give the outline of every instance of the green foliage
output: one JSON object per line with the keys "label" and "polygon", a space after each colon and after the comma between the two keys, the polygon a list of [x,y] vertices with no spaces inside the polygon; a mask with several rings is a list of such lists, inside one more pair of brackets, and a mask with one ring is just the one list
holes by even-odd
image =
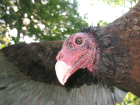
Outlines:
{"label": "green foliage", "polygon": [[[9,35],[14,42],[16,43],[20,42],[20,38],[25,36],[34,37],[34,40],[44,41],[47,40],[60,40],[65,39],[65,35],[68,35],[79,31],[80,29],[80,27],[88,26],[87,22],[82,19],[82,18],[77,11],[78,6],[78,2],[76,0],[72,0],[74,1],[72,3],[71,0],[1,0],[0,3],[0,15],[1,19],[0,24],[3,28],[4,31],[5,29],[5,33],[8,32],[8,29],[16,29],[18,34],[13,37],[14,36]],[[0,32],[3,32],[1,29]]]}
{"label": "green foliage", "polygon": [[101,26],[105,26],[109,24],[107,21],[100,20],[96,23],[99,24]]}
{"label": "green foliage", "polygon": [[[139,1],[137,0],[100,0],[103,1],[105,3],[110,4],[108,5],[112,5],[116,7],[116,6],[127,6],[128,4],[129,2],[130,5],[131,6],[127,8],[131,8],[135,5],[137,5],[135,4]],[[127,5],[126,5],[126,4],[127,4]]]}
{"label": "green foliage", "polygon": [[118,105],[140,105],[140,98],[135,95],[134,95],[131,93],[129,91],[121,104],[115,104]]}
{"label": "green foliage", "polygon": [[4,44],[0,44],[0,49],[1,49],[7,46]]}
{"label": "green foliage", "polygon": [[6,39],[5,31],[6,32],[5,30],[7,29],[3,30],[5,29],[1,26],[3,25],[0,25],[0,49],[6,46],[10,41],[7,37]]}

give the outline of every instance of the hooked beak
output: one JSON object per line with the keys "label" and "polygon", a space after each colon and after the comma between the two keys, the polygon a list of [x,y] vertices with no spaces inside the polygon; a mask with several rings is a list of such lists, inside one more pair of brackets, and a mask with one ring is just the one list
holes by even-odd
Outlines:
{"label": "hooked beak", "polygon": [[65,84],[68,78],[68,74],[67,76],[68,72],[72,69],[72,66],[68,65],[63,61],[58,61],[55,65],[55,69],[57,77],[60,83],[63,85]]}

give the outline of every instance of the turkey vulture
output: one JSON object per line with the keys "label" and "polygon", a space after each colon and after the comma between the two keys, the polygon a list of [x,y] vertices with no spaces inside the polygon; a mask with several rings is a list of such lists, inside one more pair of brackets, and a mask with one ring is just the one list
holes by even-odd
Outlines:
{"label": "turkey vulture", "polygon": [[140,14],[140,1],[136,6],[127,13],[112,23],[104,27],[94,27],[84,28],[78,33],[73,34],[69,38],[64,41],[51,41],[36,43],[26,44],[24,43],[12,45],[4,48],[0,50],[0,86],[2,90],[0,92],[0,105],[111,105],[122,102],[123,99],[128,91],[129,91],[138,96],[140,96],[140,77],[139,79],[140,73],[139,67],[140,63],[139,57],[140,47],[140,41],[139,37],[140,29],[140,24],[139,20]]}

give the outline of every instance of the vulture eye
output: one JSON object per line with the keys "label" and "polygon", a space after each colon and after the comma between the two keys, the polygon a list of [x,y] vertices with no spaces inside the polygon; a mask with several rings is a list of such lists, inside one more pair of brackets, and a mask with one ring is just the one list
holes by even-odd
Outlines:
{"label": "vulture eye", "polygon": [[82,44],[82,40],[83,42],[82,38],[76,38],[75,42],[77,42],[75,43],[79,45]]}

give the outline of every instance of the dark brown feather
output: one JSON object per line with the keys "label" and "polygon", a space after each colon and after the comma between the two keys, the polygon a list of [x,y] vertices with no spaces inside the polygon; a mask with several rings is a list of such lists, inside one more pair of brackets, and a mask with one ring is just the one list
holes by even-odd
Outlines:
{"label": "dark brown feather", "polygon": [[[58,81],[57,76],[56,78],[55,70],[56,56],[58,52],[61,49],[63,41],[57,41],[59,42],[52,41],[48,42],[38,43],[24,44],[26,43],[17,44],[6,47],[1,50],[0,51],[1,52],[2,52],[8,61],[10,63],[14,65],[20,71],[19,73],[20,75],[20,72],[23,73],[32,80],[34,80],[40,82],[44,82],[44,83],[53,85],[58,86],[62,86]],[[86,72],[88,70],[84,69],[80,69],[82,70],[79,70],[71,76],[65,86],[66,87],[70,88],[79,87],[85,84],[90,85],[92,85],[93,82],[92,73]]]}
{"label": "dark brown feather", "polygon": [[[6,89],[0,91],[0,104],[5,105],[17,105],[18,102],[22,105],[25,105],[25,103],[37,105],[38,104],[42,104],[46,105],[52,103],[59,105],[71,103],[72,105],[80,103],[84,105],[91,104],[102,104],[111,105],[115,102],[121,102],[124,97],[126,93],[113,86],[114,92],[109,91],[107,86],[104,87],[99,83],[96,85],[92,84],[93,81],[95,83],[105,81],[109,85],[114,85],[124,90],[129,91],[133,93],[138,96],[140,96],[140,60],[140,27],[140,0],[137,5],[127,13],[112,23],[104,27],[84,28],[84,32],[91,32],[96,39],[96,43],[98,43],[98,47],[100,58],[97,65],[96,71],[96,75],[92,75],[85,70],[79,70],[70,77],[65,86],[66,87],[71,87],[74,89],[70,92],[67,92],[58,81],[55,74],[54,66],[56,61],[55,58],[58,52],[61,48],[63,41],[57,42],[46,42],[40,43],[22,44],[18,44],[6,47],[0,50],[0,65],[0,71],[5,70],[6,73],[0,73],[0,85],[5,87]],[[88,86],[82,84],[92,85]],[[94,93],[91,95],[90,93]]]}
{"label": "dark brown feather", "polygon": [[94,27],[86,28],[82,30],[84,31],[93,33],[93,36],[97,39],[97,43],[99,43],[100,61],[97,66],[98,66],[98,74],[99,72],[101,78],[105,81],[107,81],[113,84],[118,86],[123,89],[127,91],[130,91],[138,96],[140,96],[140,91],[138,91],[140,88],[140,59],[140,34],[139,36],[140,30],[140,19],[139,21],[140,10],[139,5],[140,7],[140,1],[135,7],[123,16],[119,18],[119,19],[108,25],[107,26],[98,28]]}

